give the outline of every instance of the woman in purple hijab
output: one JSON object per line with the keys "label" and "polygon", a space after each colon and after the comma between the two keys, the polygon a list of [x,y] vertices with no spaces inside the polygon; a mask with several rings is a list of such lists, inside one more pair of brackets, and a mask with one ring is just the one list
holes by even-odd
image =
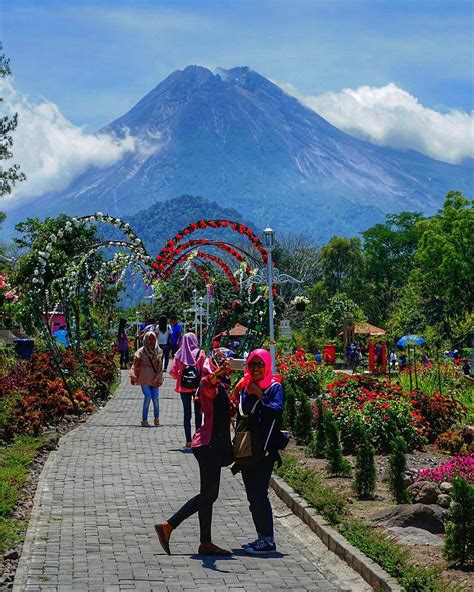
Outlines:
{"label": "woman in purple hijab", "polygon": [[184,416],[183,422],[186,440],[186,447],[190,449],[192,440],[191,425],[191,421],[193,402],[194,400],[195,423],[196,431],[201,425],[202,421],[202,417],[196,395],[198,387],[186,386],[190,383],[189,376],[194,373],[200,377],[203,372],[203,368],[206,356],[203,350],[199,347],[197,338],[194,333],[190,332],[184,335],[180,347],[175,354],[173,362],[169,372],[172,378],[176,379],[176,392],[180,394],[183,406]]}

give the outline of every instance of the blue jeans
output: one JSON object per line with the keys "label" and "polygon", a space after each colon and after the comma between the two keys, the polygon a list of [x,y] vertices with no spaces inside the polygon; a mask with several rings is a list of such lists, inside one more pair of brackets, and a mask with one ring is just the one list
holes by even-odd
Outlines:
{"label": "blue jeans", "polygon": [[163,354],[163,367],[164,371],[166,371],[169,363],[170,353],[171,348],[170,345],[166,344],[167,345],[160,345],[161,350],[162,348]]}
{"label": "blue jeans", "polygon": [[[192,407],[193,398],[195,393],[180,393],[183,406],[184,415],[183,422],[185,432],[186,442],[190,442],[192,439],[191,427]],[[195,403],[194,405],[195,421],[195,425],[196,431],[202,424],[202,416],[199,405]]]}
{"label": "blue jeans", "polygon": [[159,388],[156,386],[141,385],[141,388],[144,395],[144,399],[142,415],[142,421],[147,421],[148,417],[148,412],[151,400],[153,403],[154,417],[155,419],[159,417]]}

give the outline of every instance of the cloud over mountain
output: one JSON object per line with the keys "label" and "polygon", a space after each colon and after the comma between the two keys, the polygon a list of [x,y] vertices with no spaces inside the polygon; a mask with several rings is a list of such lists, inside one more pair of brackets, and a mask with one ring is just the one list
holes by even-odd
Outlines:
{"label": "cloud over mountain", "polygon": [[338,93],[331,92],[316,96],[304,96],[292,85],[284,84],[280,85],[284,90],[318,113],[338,128],[357,137],[385,146],[401,149],[414,149],[436,159],[456,164],[469,157],[474,157],[474,114],[454,109],[443,112],[423,106],[414,96],[391,82],[383,87],[362,86],[356,89],[347,88]]}
{"label": "cloud over mountain", "polygon": [[136,141],[129,134],[120,139],[108,134],[90,134],[80,127],[73,125],[62,113],[57,105],[46,99],[34,103],[23,95],[17,93],[12,85],[7,83],[4,101],[9,114],[18,113],[18,128],[13,132],[14,144],[14,162],[19,163],[28,180],[18,185],[11,196],[4,199],[2,205],[11,202],[17,204],[34,196],[48,192],[62,190],[81,174],[91,167],[101,168],[117,162],[127,153],[136,150]]}

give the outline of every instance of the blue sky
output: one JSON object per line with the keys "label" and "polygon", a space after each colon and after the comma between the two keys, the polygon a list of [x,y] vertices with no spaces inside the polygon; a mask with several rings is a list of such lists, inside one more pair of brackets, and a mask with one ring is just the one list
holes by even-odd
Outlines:
{"label": "blue sky", "polygon": [[103,167],[119,160],[126,153],[137,149],[139,139],[130,137],[123,141],[94,132],[124,113],[173,71],[194,63],[216,69],[246,65],[274,81],[341,130],[374,143],[402,150],[414,149],[436,159],[456,164],[474,156],[473,65],[473,0],[117,0],[2,0],[0,34],[6,54],[10,57],[14,79],[5,86],[4,103],[8,113],[19,113],[19,125],[14,134],[14,159],[26,174],[28,179],[2,201],[6,208],[41,194],[64,189],[90,166]]}
{"label": "blue sky", "polygon": [[473,106],[472,66],[473,2],[461,0],[277,0],[112,1],[3,0],[1,30],[5,51],[11,59],[16,90],[32,98],[45,97],[58,105],[69,121],[93,131],[123,113],[172,71],[193,63],[210,67],[247,65],[273,80],[293,85],[302,95],[315,95],[365,85],[380,87],[392,82],[415,97],[424,105],[442,112],[449,109],[471,110]]}

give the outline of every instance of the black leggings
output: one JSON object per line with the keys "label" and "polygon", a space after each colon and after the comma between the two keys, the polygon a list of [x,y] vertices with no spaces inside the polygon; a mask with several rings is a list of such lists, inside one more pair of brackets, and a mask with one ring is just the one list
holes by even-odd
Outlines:
{"label": "black leggings", "polygon": [[200,530],[200,542],[211,542],[211,528],[213,504],[217,499],[219,492],[223,453],[219,448],[207,446],[202,446],[192,450],[199,464],[200,474],[200,493],[192,498],[181,507],[167,522],[174,528],[178,527],[185,519],[198,512],[199,516]]}
{"label": "black leggings", "polygon": [[120,366],[122,367],[128,365],[129,361],[129,353],[128,349],[126,350],[120,350]]}

